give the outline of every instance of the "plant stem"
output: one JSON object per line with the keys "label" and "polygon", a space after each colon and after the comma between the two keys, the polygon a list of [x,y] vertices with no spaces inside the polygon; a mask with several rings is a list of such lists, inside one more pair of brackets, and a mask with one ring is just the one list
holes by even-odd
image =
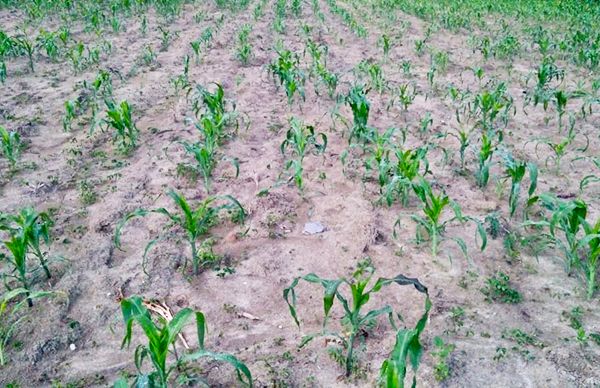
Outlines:
{"label": "plant stem", "polygon": [[47,278],[48,279],[52,278],[51,277],[51,274],[47,265],[47,261],[45,260],[44,256],[38,247],[36,250],[35,255],[39,258],[40,262],[40,263]]}
{"label": "plant stem", "polygon": [[433,225],[432,230],[431,241],[432,251],[432,255],[435,257],[437,257],[438,249],[438,244],[439,244],[438,240],[438,236],[437,227]]}
{"label": "plant stem", "polygon": [[591,265],[589,270],[588,271],[588,290],[587,295],[588,299],[592,299],[595,290],[595,286],[596,268],[594,265]]}
{"label": "plant stem", "polygon": [[197,249],[195,239],[190,239],[190,243],[192,251],[193,271],[194,275],[197,275],[199,270],[199,261]]}
{"label": "plant stem", "polygon": [[351,373],[352,361],[354,344],[355,340],[355,331],[353,330],[350,336],[348,344],[348,351],[346,359],[346,377],[349,377]]}

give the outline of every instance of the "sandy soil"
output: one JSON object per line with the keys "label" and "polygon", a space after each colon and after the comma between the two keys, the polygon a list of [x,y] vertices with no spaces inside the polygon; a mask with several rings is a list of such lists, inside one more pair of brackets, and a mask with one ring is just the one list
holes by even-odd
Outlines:
{"label": "sandy soil", "polygon": [[[288,18],[285,36],[273,32],[273,5],[268,2],[265,15],[254,22],[250,11],[232,15],[209,5],[191,5],[167,27],[179,33],[166,51],[160,51],[159,19],[152,11],[148,16],[148,33],[142,36],[139,19],[127,24],[127,32],[101,36],[112,44],[110,59],[104,54],[100,65],[75,75],[66,63],[54,63],[40,55],[34,75],[28,72],[25,58],[10,61],[8,82],[0,88],[0,125],[20,132],[29,145],[23,156],[25,167],[10,179],[4,172],[0,195],[0,211],[10,211],[29,205],[55,214],[53,253],[66,259],[55,264],[52,284],[39,283],[38,288],[60,290],[68,295],[35,305],[14,338],[22,346],[9,348],[10,362],[0,373],[0,383],[18,382],[21,386],[48,386],[55,382],[86,386],[110,386],[122,370],[134,372],[133,349],[119,349],[124,330],[117,300],[119,292],[163,300],[175,310],[188,306],[205,312],[209,325],[208,347],[233,353],[249,365],[258,386],[371,386],[393,343],[393,329],[381,318],[359,355],[366,379],[342,380],[343,369],[329,357],[323,339],[297,350],[302,335],[318,330],[322,321],[320,290],[303,284],[298,290],[302,329],[296,328],[281,294],[294,277],[312,272],[327,278],[349,275],[363,257],[370,256],[379,276],[390,277],[400,273],[417,278],[429,287],[433,307],[423,339],[426,350],[418,376],[420,387],[438,385],[433,376],[433,337],[440,336],[457,347],[449,359],[451,374],[442,387],[591,387],[600,385],[600,353],[598,345],[580,346],[562,313],[580,305],[585,312],[584,323],[590,331],[599,330],[597,301],[586,302],[580,280],[566,275],[560,259],[551,251],[536,258],[525,251],[514,261],[506,256],[501,239],[489,241],[487,250],[479,252],[473,226],[454,226],[446,234],[466,239],[471,261],[464,260],[457,246],[445,242],[438,258],[433,258],[427,247],[413,244],[415,226],[408,217],[419,211],[416,200],[404,208],[398,204],[388,207],[377,204],[378,189],[374,181],[363,182],[359,151],[350,155],[351,165],[345,170],[339,158],[347,147],[343,124],[330,113],[338,106],[334,100],[314,94],[312,82],[307,83],[306,102],[288,107],[283,90],[277,89],[265,66],[276,56],[272,48],[280,38],[285,46],[300,53],[305,48],[300,24],[311,23],[314,35],[329,46],[328,67],[341,75],[341,93],[357,78],[353,70],[361,60],[383,58],[376,41],[384,30],[396,39],[382,70],[390,86],[411,82],[419,94],[406,113],[397,107],[385,109],[392,94],[371,92],[371,124],[377,128],[408,127],[407,147],[421,146],[425,140],[417,134],[420,119],[430,112],[433,122],[430,135],[458,129],[446,84],[476,91],[478,82],[468,68],[482,65],[487,76],[507,81],[508,91],[515,99],[516,115],[510,117],[506,140],[515,154],[542,165],[538,190],[575,197],[579,179],[595,172],[590,164],[565,161],[559,173],[543,167],[548,151],[527,140],[556,134],[556,116],[537,107],[523,110],[524,79],[537,64],[535,56],[526,53],[516,58],[510,70],[505,60],[485,61],[467,45],[467,35],[433,31],[427,45],[450,53],[447,72],[437,75],[435,89],[428,85],[429,55],[416,56],[413,43],[424,36],[428,24],[409,15],[397,15],[404,24],[386,28],[387,21],[368,17],[369,11],[354,14],[369,30],[368,38],[359,39],[321,2],[325,23],[318,23],[307,3],[301,19]],[[141,270],[143,247],[164,225],[157,215],[137,220],[127,226],[122,251],[115,249],[112,240],[116,223],[134,208],[173,207],[165,192],[172,187],[194,201],[207,197],[201,184],[176,176],[177,163],[188,160],[175,140],[196,138],[195,128],[185,120],[192,115],[184,96],[176,96],[169,80],[182,71],[184,54],[191,54],[189,42],[223,15],[225,19],[199,65],[191,59],[190,80],[198,85],[220,82],[246,124],[222,149],[226,155],[240,159],[239,178],[228,163],[218,164],[212,193],[234,195],[250,214],[244,226],[225,221],[210,233],[216,240],[215,250],[235,272],[222,278],[209,268],[196,277],[178,271],[178,263],[189,253],[184,242],[158,244],[149,257],[149,276]],[[66,134],[61,126],[65,100],[78,98],[78,82],[94,80],[99,68],[112,72],[115,100],[128,99],[141,132],[140,147],[128,158],[115,153],[109,134],[98,131],[89,137],[84,117]],[[464,213],[481,219],[496,210],[507,217],[508,187],[499,196],[493,180],[484,192],[476,186],[472,174],[458,175],[458,143],[451,136],[437,142],[450,150],[448,161],[440,149],[429,152],[433,181],[462,206]],[[304,196],[291,183],[271,190],[265,197],[256,193],[276,183],[286,162],[278,150],[293,115],[329,135],[326,154],[306,157]],[[372,306],[393,305],[411,327],[423,311],[422,295],[411,289],[391,288],[372,300]],[[524,302],[514,305],[487,302],[481,291],[486,279],[499,270],[508,274]],[[234,53],[237,29],[244,23],[252,23],[253,58],[248,66],[241,66]],[[237,384],[232,370],[219,364],[199,364],[211,386],[229,386]],[[597,113],[577,122],[579,132],[589,134],[588,156],[599,148]],[[502,334],[513,327],[535,335],[544,347],[520,346]],[[89,182],[98,200],[87,207],[81,203],[80,182]],[[9,30],[24,16],[12,11],[1,11],[0,24]],[[303,235],[305,222],[318,221],[327,226],[324,234]],[[149,67],[139,61],[145,44],[153,47],[158,57]],[[74,39],[97,45],[103,40],[76,27]],[[585,195],[596,207],[600,188],[591,186]],[[573,84],[582,73],[574,68],[563,82]],[[412,77],[403,74],[401,63],[410,59]],[[453,318],[452,308],[465,309],[462,319]],[[200,8],[206,19],[197,24],[193,17]],[[467,153],[471,172],[476,164],[474,152]],[[339,106],[341,116],[352,118],[348,107]],[[498,348],[507,348],[506,356],[497,361]],[[394,238],[394,223],[400,216],[402,224]],[[335,308],[331,324],[343,313]],[[56,28],[58,22],[49,20],[46,28]],[[501,177],[500,168],[493,168],[492,176]],[[580,136],[573,147],[586,143]]]}

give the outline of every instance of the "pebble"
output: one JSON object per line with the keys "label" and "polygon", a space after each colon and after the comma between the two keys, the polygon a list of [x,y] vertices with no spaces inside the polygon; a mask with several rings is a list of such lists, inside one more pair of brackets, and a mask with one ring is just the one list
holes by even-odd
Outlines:
{"label": "pebble", "polygon": [[304,227],[303,234],[307,234],[310,235],[322,233],[326,230],[325,226],[319,222],[309,222],[304,225]]}

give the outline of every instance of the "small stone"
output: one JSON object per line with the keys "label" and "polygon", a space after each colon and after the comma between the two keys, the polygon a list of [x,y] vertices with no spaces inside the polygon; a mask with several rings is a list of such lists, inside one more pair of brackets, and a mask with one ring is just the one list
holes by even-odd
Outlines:
{"label": "small stone", "polygon": [[69,347],[71,351],[75,351],[76,349],[76,345],[73,343],[72,342],[69,346]]}
{"label": "small stone", "polygon": [[325,226],[319,222],[309,222],[304,225],[304,227],[303,234],[312,235],[322,233],[326,230]]}

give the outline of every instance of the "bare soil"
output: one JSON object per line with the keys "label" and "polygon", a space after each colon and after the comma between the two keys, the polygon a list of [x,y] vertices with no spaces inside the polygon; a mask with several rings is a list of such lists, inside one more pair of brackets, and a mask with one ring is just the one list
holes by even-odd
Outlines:
{"label": "bare soil", "polygon": [[[456,245],[445,242],[437,259],[431,256],[428,247],[414,245],[414,225],[409,216],[419,211],[416,200],[407,207],[379,205],[376,182],[361,180],[362,170],[360,159],[344,167],[339,158],[347,147],[344,125],[330,113],[338,105],[340,114],[350,120],[350,110],[325,96],[316,95],[309,81],[305,103],[288,106],[283,90],[277,88],[265,66],[275,57],[274,42],[281,38],[285,46],[300,53],[305,45],[299,27],[304,21],[313,24],[315,34],[329,47],[328,67],[342,75],[340,90],[346,90],[355,78],[353,68],[363,59],[383,57],[377,43],[383,26],[363,15],[370,36],[359,40],[322,1],[326,21],[320,25],[307,4],[302,19],[287,18],[287,34],[274,33],[272,7],[255,23],[250,12],[231,14],[210,4],[190,5],[167,27],[178,34],[166,52],[160,51],[159,19],[152,11],[148,16],[149,31],[143,36],[138,18],[126,24],[126,32],[98,36],[77,29],[73,38],[87,43],[108,40],[113,52],[99,66],[112,72],[115,100],[128,100],[142,134],[140,147],[127,158],[114,151],[110,134],[99,131],[89,137],[84,117],[71,133],[61,130],[65,100],[78,98],[77,82],[94,80],[97,67],[75,75],[68,65],[39,57],[34,74],[28,72],[26,58],[11,61],[6,85],[0,86],[0,124],[21,134],[28,143],[21,170],[11,177],[4,173],[0,194],[0,211],[12,211],[28,205],[55,214],[53,253],[65,259],[54,264],[55,277],[37,287],[62,291],[64,295],[35,305],[12,340],[21,346],[9,348],[10,362],[0,373],[0,383],[16,382],[22,386],[48,386],[55,382],[94,386],[110,386],[123,370],[134,372],[133,347],[120,350],[124,329],[118,302],[119,292],[162,300],[176,311],[187,306],[204,311],[209,323],[208,347],[236,355],[248,365],[258,386],[373,386],[381,364],[393,346],[394,332],[384,318],[370,334],[358,356],[367,378],[342,379],[343,369],[328,356],[324,339],[298,350],[302,335],[318,331],[322,322],[321,290],[304,285],[298,289],[301,329],[295,327],[281,292],[297,276],[312,272],[329,279],[350,274],[362,258],[370,257],[380,277],[402,274],[417,278],[429,288],[433,306],[423,340],[426,349],[418,377],[418,386],[438,386],[433,375],[433,337],[440,336],[457,347],[449,359],[451,374],[441,387],[591,387],[600,385],[600,349],[596,344],[580,345],[562,313],[582,305],[588,330],[600,330],[597,300],[586,301],[581,280],[566,275],[562,262],[552,251],[536,257],[525,251],[514,261],[506,256],[501,239],[489,241],[486,251],[479,252],[473,226],[448,228],[447,235],[466,240],[471,260],[465,259]],[[210,267],[197,277],[181,273],[177,265],[189,253],[186,244],[159,243],[149,256],[149,276],[140,267],[145,244],[163,228],[163,219],[153,215],[128,224],[123,237],[123,251],[115,249],[112,240],[116,224],[127,213],[138,208],[173,207],[165,192],[172,187],[194,201],[207,197],[203,186],[176,175],[176,164],[188,160],[175,141],[197,137],[185,95],[176,96],[169,80],[182,71],[184,54],[191,54],[189,42],[221,16],[226,19],[197,66],[191,58],[190,81],[203,85],[222,83],[227,98],[234,100],[245,124],[223,148],[226,155],[240,159],[240,177],[228,163],[219,163],[211,192],[236,196],[250,215],[243,226],[226,221],[212,231],[216,251],[235,272],[220,278]],[[541,165],[539,190],[576,197],[580,178],[593,173],[589,164],[565,162],[558,173],[544,166],[548,151],[527,140],[555,135],[556,116],[539,109],[522,110],[524,81],[537,62],[526,54],[516,58],[511,69],[501,60],[486,61],[468,47],[465,34],[434,31],[427,44],[450,53],[448,70],[437,76],[437,91],[428,86],[429,55],[416,55],[413,42],[422,38],[428,25],[415,17],[401,15],[406,27],[383,64],[385,79],[392,85],[413,82],[420,94],[406,112],[386,106],[391,95],[370,91],[371,124],[377,128],[408,127],[407,147],[423,145],[417,133],[420,119],[430,112],[435,134],[458,128],[444,84],[474,90],[478,82],[469,68],[482,65],[487,76],[505,80],[518,108],[508,125],[506,141],[518,155]],[[483,191],[476,186],[473,175],[457,175],[458,143],[451,136],[438,142],[452,151],[448,161],[440,149],[429,152],[434,183],[462,206],[464,213],[481,219],[494,210],[507,215],[508,186],[493,182]],[[308,156],[305,165],[306,188],[302,196],[292,182],[270,190],[265,197],[256,194],[277,182],[286,162],[279,149],[292,115],[328,134],[329,143],[325,156]],[[413,326],[423,310],[423,296],[410,288],[391,288],[371,300],[372,308],[389,304],[402,313],[407,326]],[[506,273],[524,301],[515,305],[486,302],[481,290],[487,278],[498,271]],[[244,23],[254,23],[251,39],[254,54],[248,66],[241,66],[234,53],[237,29]],[[220,364],[200,364],[210,386],[236,386],[233,370]],[[590,134],[587,155],[598,154],[598,114],[578,123],[580,132]],[[519,345],[502,334],[513,327],[535,335],[544,346]],[[81,181],[89,181],[98,197],[96,202],[85,207],[79,189]],[[2,10],[0,24],[9,31],[23,15]],[[327,227],[321,235],[303,235],[304,223],[317,220]],[[151,67],[140,63],[143,46],[151,45],[158,55]],[[410,59],[412,77],[403,74],[401,63]],[[464,318],[453,319],[452,308],[464,308]],[[600,190],[592,187],[588,192],[597,206]],[[199,24],[192,18],[201,8],[206,18]],[[334,327],[342,312],[336,308],[330,321]],[[469,167],[474,168],[476,155],[468,153]],[[499,348],[506,348],[507,354],[498,360]],[[48,21],[46,28],[57,27],[57,21]],[[493,169],[492,176],[501,177],[501,169]],[[577,80],[577,68],[567,76]],[[187,337],[195,338],[191,325]]]}

